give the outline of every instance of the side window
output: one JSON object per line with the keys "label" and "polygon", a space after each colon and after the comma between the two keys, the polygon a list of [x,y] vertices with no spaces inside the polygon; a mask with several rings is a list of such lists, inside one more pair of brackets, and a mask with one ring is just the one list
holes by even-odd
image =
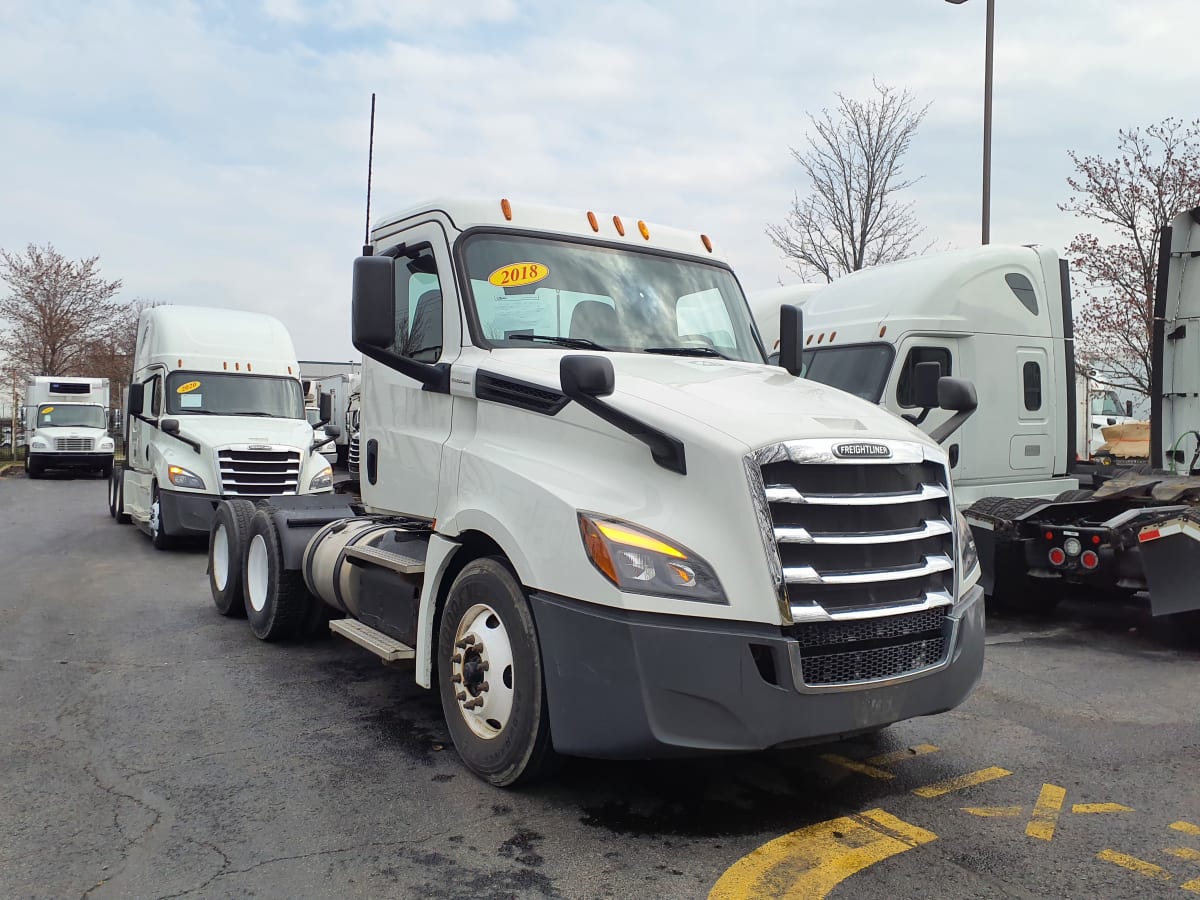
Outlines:
{"label": "side window", "polygon": [[1036,316],[1038,312],[1037,295],[1032,283],[1025,275],[1017,273],[1010,273],[1005,275],[1005,280],[1011,290],[1023,306]]}
{"label": "side window", "polygon": [[1023,364],[1022,370],[1024,401],[1026,411],[1035,411],[1040,409],[1042,405],[1042,388],[1040,366],[1037,362],[1028,361]]}
{"label": "side window", "polygon": [[681,297],[676,304],[676,321],[679,338],[697,338],[716,347],[734,349],[736,345],[733,326],[724,300],[719,290],[711,289]]}
{"label": "side window", "polygon": [[396,267],[396,310],[394,343],[390,348],[394,353],[423,362],[434,362],[440,357],[442,348],[442,295],[432,248],[421,249],[416,257],[398,259]]}
{"label": "side window", "polygon": [[160,415],[162,407],[162,377],[155,376],[143,381],[144,389],[142,414],[156,418]]}
{"label": "side window", "polygon": [[935,362],[940,363],[942,376],[952,376],[952,358],[950,350],[945,347],[914,347],[909,350],[899,374],[897,386],[897,403],[904,408],[915,408],[915,368],[918,363]]}

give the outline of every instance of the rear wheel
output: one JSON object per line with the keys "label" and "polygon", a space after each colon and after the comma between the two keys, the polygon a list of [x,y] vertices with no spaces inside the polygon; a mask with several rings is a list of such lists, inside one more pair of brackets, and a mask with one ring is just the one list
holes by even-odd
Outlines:
{"label": "rear wheel", "polygon": [[241,570],[246,615],[252,630],[258,639],[270,642],[293,639],[302,635],[311,621],[313,605],[321,602],[309,594],[300,571],[284,569],[282,543],[270,509],[259,507],[250,519],[245,552]]}
{"label": "rear wheel", "polygon": [[210,590],[215,606],[221,615],[240,618],[246,616],[242,572],[244,555],[248,539],[250,522],[255,512],[255,505],[242,497],[222,501],[218,504],[210,533],[208,566]]}
{"label": "rear wheel", "polygon": [[537,779],[553,764],[548,706],[544,685],[541,656],[532,614],[523,590],[504,560],[486,557],[469,563],[454,580],[443,610],[438,639],[438,675],[440,696],[447,725],[460,756],[469,769],[496,786],[507,787]]}

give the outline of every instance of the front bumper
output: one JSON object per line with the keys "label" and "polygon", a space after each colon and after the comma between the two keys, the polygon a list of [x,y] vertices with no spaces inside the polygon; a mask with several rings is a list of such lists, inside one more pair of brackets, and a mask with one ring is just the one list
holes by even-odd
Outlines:
{"label": "front bumper", "polygon": [[29,460],[32,465],[37,465],[45,469],[73,468],[100,469],[112,464],[114,457],[113,451],[99,452],[52,452],[29,452]]}
{"label": "front bumper", "polygon": [[[530,595],[542,653],[554,746],[560,753],[603,758],[644,758],[758,750],[785,745],[822,742],[870,731],[907,719],[942,712],[961,704],[979,681],[982,670],[985,630],[983,592],[977,584],[946,618],[951,640],[946,663],[933,670],[876,684],[798,689],[797,642],[773,626],[623,612],[540,593]],[[764,655],[774,660],[774,668],[761,665]]]}
{"label": "front bumper", "polygon": [[205,535],[209,533],[217,505],[222,498],[216,495],[179,492],[159,489],[160,512],[163,532],[168,536]]}

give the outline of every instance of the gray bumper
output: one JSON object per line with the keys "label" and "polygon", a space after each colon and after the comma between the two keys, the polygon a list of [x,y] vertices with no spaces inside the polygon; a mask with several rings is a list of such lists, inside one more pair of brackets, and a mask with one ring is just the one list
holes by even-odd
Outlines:
{"label": "gray bumper", "polygon": [[163,531],[168,536],[178,536],[208,534],[215,515],[216,507],[221,498],[214,495],[186,493],[160,490],[159,497]]}
{"label": "gray bumper", "polygon": [[106,452],[47,452],[43,453],[33,452],[29,454],[29,462],[45,469],[58,469],[75,468],[100,469],[112,464],[115,454],[111,451]]}
{"label": "gray bumper", "polygon": [[806,687],[797,670],[798,642],[780,627],[622,612],[536,592],[531,598],[542,651],[554,746],[561,753],[606,758],[643,758],[759,750],[783,745],[822,742],[869,731],[906,719],[943,712],[963,702],[978,682],[982,671],[985,626],[982,588],[975,586],[959,607],[944,618],[948,650],[942,666],[868,686]]}

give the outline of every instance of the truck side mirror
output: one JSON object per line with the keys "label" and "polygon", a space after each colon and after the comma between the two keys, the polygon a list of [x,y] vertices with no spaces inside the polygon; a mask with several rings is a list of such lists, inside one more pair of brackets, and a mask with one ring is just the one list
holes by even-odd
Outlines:
{"label": "truck side mirror", "polygon": [[611,360],[601,356],[570,355],[560,358],[560,380],[563,392],[569,397],[580,395],[590,397],[603,397],[613,393],[615,386],[615,374]]}
{"label": "truck side mirror", "polygon": [[341,430],[339,426],[331,424],[326,424],[323,429],[327,437],[335,438],[341,435]]}
{"label": "truck side mirror", "polygon": [[319,396],[318,406],[319,410],[319,417],[322,422],[329,422],[332,418],[332,398],[330,392],[321,392]]}
{"label": "truck side mirror", "polygon": [[394,262],[391,257],[384,256],[356,257],[353,268],[352,291],[352,342],[361,352],[368,348],[384,349],[391,346],[395,338],[395,305]]}
{"label": "truck side mirror", "polygon": [[977,393],[973,384],[967,380],[946,376],[938,380],[938,405],[943,409],[954,412],[952,416],[932,431],[929,436],[939,444],[944,443],[973,413],[978,406]]}
{"label": "truck side mirror", "polygon": [[159,422],[159,427],[165,434],[172,435],[178,435],[180,430],[179,420],[172,418],[164,418]]}
{"label": "truck side mirror", "polygon": [[803,371],[803,315],[800,307],[785,303],[780,310],[780,334],[779,365],[794,376],[800,376]]}
{"label": "truck side mirror", "polygon": [[127,412],[132,415],[140,414],[144,407],[144,384],[140,383],[134,383],[129,386],[128,393],[128,408]]}
{"label": "truck side mirror", "polygon": [[939,384],[942,377],[942,368],[940,363],[936,361],[928,361],[915,364],[913,376],[914,382],[914,395],[915,405],[923,409],[932,409],[940,406],[940,389]]}

